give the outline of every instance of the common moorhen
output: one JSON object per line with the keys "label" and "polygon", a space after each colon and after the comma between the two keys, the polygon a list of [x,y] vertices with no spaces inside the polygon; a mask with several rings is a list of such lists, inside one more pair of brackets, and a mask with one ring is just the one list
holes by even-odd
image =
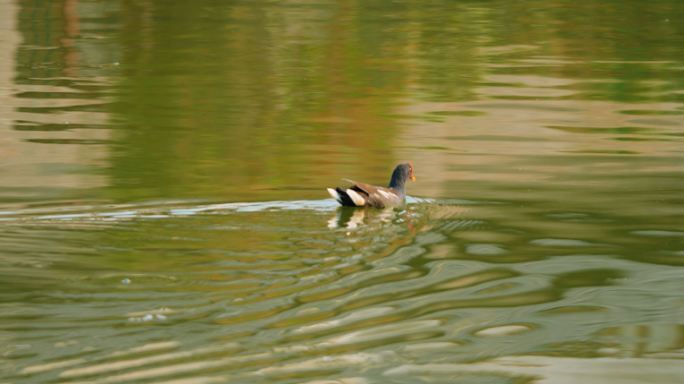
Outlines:
{"label": "common moorhen", "polygon": [[411,163],[405,163],[397,166],[394,171],[389,185],[387,188],[369,185],[370,184],[360,183],[347,179],[341,179],[353,185],[351,188],[345,190],[339,187],[335,189],[331,188],[326,188],[331,196],[344,206],[357,207],[368,207],[383,208],[389,205],[400,205],[406,196],[405,188],[407,179],[415,180]]}

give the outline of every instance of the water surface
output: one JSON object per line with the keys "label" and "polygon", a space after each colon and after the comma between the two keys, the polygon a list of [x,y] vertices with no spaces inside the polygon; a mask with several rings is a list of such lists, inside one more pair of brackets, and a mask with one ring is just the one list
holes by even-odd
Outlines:
{"label": "water surface", "polygon": [[[469,2],[436,1],[352,2],[342,1],[228,2],[0,1],[0,15],[0,97],[0,381],[10,383],[408,383],[514,383],[519,382],[684,383],[684,225],[684,129],[684,12],[676,1],[593,1]],[[341,176],[384,185],[397,163],[411,161],[418,181],[409,184],[407,204],[386,210],[340,209],[324,188],[342,184]]]}

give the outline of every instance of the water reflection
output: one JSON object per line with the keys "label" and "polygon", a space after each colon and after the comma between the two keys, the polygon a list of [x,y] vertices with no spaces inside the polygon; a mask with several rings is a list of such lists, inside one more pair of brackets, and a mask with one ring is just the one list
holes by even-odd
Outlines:
{"label": "water reflection", "polygon": [[[395,208],[386,208],[378,210],[357,209],[346,207],[341,207],[337,209],[336,213],[328,222],[328,228],[332,229],[341,228],[354,229],[362,225],[366,219],[369,221],[369,225],[381,225],[389,222],[395,214]],[[406,218],[410,215],[406,212]]]}
{"label": "water reflection", "polygon": [[[110,114],[102,107],[108,103],[107,93],[111,83],[103,66],[117,61],[117,45],[86,38],[87,33],[100,31],[109,24],[101,16],[112,10],[106,5],[76,8],[76,2],[68,2],[62,6],[42,1],[32,5],[3,2],[6,18],[18,24],[4,26],[0,31],[5,51],[12,60],[2,61],[0,69],[0,82],[5,98],[0,123],[5,139],[0,145],[5,164],[0,171],[0,188],[3,204],[11,203],[23,208],[28,202],[41,204],[47,201],[67,201],[93,195],[92,190],[109,185],[108,178],[100,172],[108,163],[112,135],[109,126]],[[95,23],[81,23],[81,17],[99,21]]]}

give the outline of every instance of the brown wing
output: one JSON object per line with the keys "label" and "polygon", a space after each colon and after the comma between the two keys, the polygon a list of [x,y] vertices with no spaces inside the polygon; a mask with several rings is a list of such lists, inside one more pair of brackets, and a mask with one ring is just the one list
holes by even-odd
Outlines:
{"label": "brown wing", "polygon": [[376,193],[378,188],[369,184],[362,183],[356,182],[352,180],[343,178],[342,180],[347,182],[353,185],[354,186],[352,189],[365,194],[366,195],[372,195]]}
{"label": "brown wing", "polygon": [[401,203],[401,199],[390,189],[379,187],[364,183],[360,183],[347,179],[341,179],[353,185],[351,189],[363,195],[367,202],[366,205],[378,208],[383,208],[387,205],[395,205]]}

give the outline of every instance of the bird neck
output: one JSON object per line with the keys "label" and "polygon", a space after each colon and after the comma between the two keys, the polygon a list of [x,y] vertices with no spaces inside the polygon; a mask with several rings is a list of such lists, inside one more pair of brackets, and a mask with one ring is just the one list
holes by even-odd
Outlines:
{"label": "bird neck", "polygon": [[398,195],[403,196],[405,195],[406,179],[405,175],[397,169],[393,173],[390,183],[388,187],[394,190]]}

